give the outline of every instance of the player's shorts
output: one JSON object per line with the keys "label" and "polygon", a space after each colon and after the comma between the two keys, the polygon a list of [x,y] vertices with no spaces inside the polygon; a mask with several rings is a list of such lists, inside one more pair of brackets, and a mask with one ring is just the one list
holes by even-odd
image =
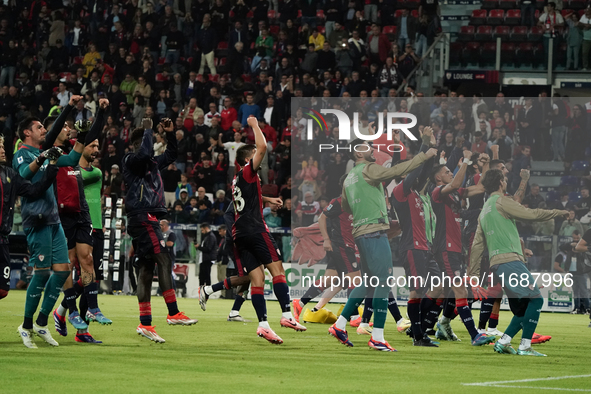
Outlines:
{"label": "player's shorts", "polygon": [[103,280],[103,271],[100,269],[103,258],[104,244],[104,234],[102,229],[93,229],[92,234],[93,241],[94,245],[93,250],[93,261],[96,280]]}
{"label": "player's shorts", "polygon": [[435,259],[438,265],[441,272],[450,277],[462,276],[464,272],[463,263],[463,257],[461,253],[444,251],[445,252],[441,252],[435,253]]}
{"label": "player's shorts", "polygon": [[344,246],[338,246],[334,245],[333,251],[326,251],[327,261],[327,265],[326,270],[331,269],[337,271],[339,275],[342,274],[346,275],[360,270],[359,259],[355,251],[355,249]]}
{"label": "player's shorts", "polygon": [[281,255],[274,239],[267,231],[263,233],[251,234],[234,240],[234,250],[235,260],[239,273],[242,272],[242,277],[262,265],[266,265],[276,261],[282,261]]}
{"label": "player's shorts", "polygon": [[10,258],[9,247],[8,243],[4,243],[0,241],[0,290],[9,291],[10,289],[10,276],[11,272],[10,263]]}
{"label": "player's shorts", "polygon": [[143,257],[151,254],[168,253],[165,247],[165,241],[160,226],[160,222],[157,217],[146,213],[142,213],[128,217],[127,232],[131,236],[135,254],[139,257]]}
{"label": "player's shorts", "polygon": [[24,229],[27,238],[27,242],[30,254],[29,266],[40,268],[50,268],[55,264],[69,264],[68,250],[66,238],[62,226],[59,224],[43,225]]}
{"label": "player's shorts", "polygon": [[67,241],[68,250],[73,249],[78,244],[85,244],[93,246],[92,228],[92,224],[90,216],[88,212],[80,212],[76,213],[60,214],[60,218]]}
{"label": "player's shorts", "polygon": [[491,266],[491,271],[493,271],[495,275],[495,282],[501,283],[505,292],[509,298],[520,299],[541,297],[541,293],[534,280],[533,277],[523,262],[519,261],[510,262]]}
{"label": "player's shorts", "polygon": [[440,270],[432,255],[429,251],[412,249],[402,253],[401,254],[402,261],[408,281],[409,290],[414,291],[419,291],[428,288],[428,277],[440,276]]}

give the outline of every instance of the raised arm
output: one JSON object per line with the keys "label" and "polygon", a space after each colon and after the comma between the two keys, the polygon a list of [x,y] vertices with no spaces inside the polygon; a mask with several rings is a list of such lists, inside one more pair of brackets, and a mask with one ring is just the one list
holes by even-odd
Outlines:
{"label": "raised arm", "polygon": [[546,221],[561,216],[568,216],[569,212],[566,210],[556,210],[530,209],[526,208],[512,199],[501,197],[497,200],[496,205],[497,211],[504,217],[508,219],[535,221]]}
{"label": "raised arm", "polygon": [[520,173],[521,181],[518,188],[513,197],[513,200],[521,204],[525,196],[525,192],[527,188],[528,181],[530,176],[530,171],[527,169],[522,169]]}
{"label": "raised arm", "polygon": [[321,233],[322,237],[324,241],[323,246],[325,251],[333,251],[332,245],[329,236],[327,228],[326,220],[326,216],[322,213],[319,217],[318,219],[319,229]]}
{"label": "raised arm", "polygon": [[143,135],[142,142],[138,151],[128,155],[125,159],[126,165],[133,171],[139,174],[144,172],[146,165],[151,159],[153,155],[153,139],[152,120],[148,118],[143,118],[142,124],[145,130]]}
{"label": "raised arm", "polygon": [[167,146],[165,152],[161,155],[156,157],[159,169],[162,170],[175,161],[178,155],[177,142],[174,130],[174,126],[172,120],[168,118],[164,118],[161,122],[161,126],[166,133],[167,139]]}
{"label": "raised arm", "polygon": [[400,163],[390,168],[386,168],[376,163],[371,163],[365,166],[363,170],[363,178],[371,185],[375,186],[382,182],[391,180],[394,178],[408,174],[429,159],[430,156],[424,153],[419,153],[410,161]]}
{"label": "raised arm", "polygon": [[45,150],[49,149],[53,146],[63,127],[69,114],[73,108],[83,96],[73,95],[70,98],[69,102],[62,111],[56,120],[47,134],[45,141],[41,147],[41,150]]}
{"label": "raised arm", "polygon": [[462,185],[468,165],[469,160],[472,154],[470,151],[466,150],[463,152],[464,160],[458,171],[455,175],[451,183],[447,184],[446,186],[442,188],[441,192],[441,196],[445,196],[459,189]]}
{"label": "raised arm", "polygon": [[259,168],[261,163],[263,160],[267,150],[267,144],[266,139],[260,128],[258,124],[258,119],[251,115],[247,120],[248,125],[252,128],[255,138],[256,152],[253,158],[253,169],[255,172]]}

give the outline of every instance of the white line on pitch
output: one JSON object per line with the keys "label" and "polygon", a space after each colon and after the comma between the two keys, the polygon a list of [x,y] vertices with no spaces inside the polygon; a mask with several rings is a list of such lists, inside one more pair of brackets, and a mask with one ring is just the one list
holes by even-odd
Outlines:
{"label": "white line on pitch", "polygon": [[484,387],[489,387],[510,388],[535,389],[550,390],[566,391],[585,392],[591,392],[591,389],[580,389],[564,388],[546,387],[524,386],[505,385],[495,384],[489,384],[487,385],[481,385]]}
{"label": "white line on pitch", "polygon": [[[547,381],[567,379],[591,377],[591,373],[586,375],[576,375],[556,377],[538,378],[527,379],[517,380],[497,381],[474,383],[461,383],[462,385],[469,386],[486,386],[503,384],[508,383],[521,383],[526,382]],[[502,386],[505,387],[510,387],[508,386]]]}

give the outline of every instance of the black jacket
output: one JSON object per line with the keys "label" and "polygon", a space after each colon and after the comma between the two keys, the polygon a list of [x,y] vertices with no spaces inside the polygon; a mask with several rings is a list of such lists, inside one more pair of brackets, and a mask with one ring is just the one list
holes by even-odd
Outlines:
{"label": "black jacket", "polygon": [[141,213],[149,213],[161,218],[167,214],[163,188],[163,184],[160,171],[164,169],[176,160],[177,156],[177,145],[174,132],[167,133],[167,138],[168,142],[166,150],[162,155],[154,157],[153,144],[153,129],[145,129],[141,145],[137,152],[129,153],[122,159],[124,181],[126,185],[127,194],[125,207],[128,217]]}
{"label": "black jacket", "polygon": [[23,196],[32,199],[36,197],[43,197],[45,190],[52,185],[58,172],[58,167],[54,165],[48,165],[43,178],[38,182],[33,183],[21,177],[14,169],[0,165],[0,191],[2,198],[0,201],[0,236],[7,237],[12,230],[13,224],[14,205],[17,196]]}
{"label": "black jacket", "polygon": [[202,259],[203,262],[207,262],[216,261],[217,257],[218,247],[216,238],[212,231],[204,235],[201,241],[201,244],[196,248],[203,254]]}

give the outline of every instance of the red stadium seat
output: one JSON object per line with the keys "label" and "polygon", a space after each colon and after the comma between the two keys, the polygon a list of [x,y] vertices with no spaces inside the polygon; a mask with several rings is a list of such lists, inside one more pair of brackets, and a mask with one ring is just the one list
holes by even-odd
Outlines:
{"label": "red stadium seat", "polygon": [[501,38],[502,41],[506,41],[509,40],[510,34],[510,28],[507,26],[496,26],[494,30],[494,34],[495,38]]}
{"label": "red stadium seat", "polygon": [[396,30],[396,26],[384,26],[383,31],[383,33],[387,35],[390,41],[394,41],[395,39]]}
{"label": "red stadium seat", "polygon": [[318,26],[316,27],[319,33],[323,35],[325,35],[326,31],[326,30],[325,26]]}
{"label": "red stadium seat", "polygon": [[500,25],[504,23],[505,16],[504,15],[504,11],[500,9],[496,9],[498,10],[491,10],[487,19],[487,23],[491,25]]}
{"label": "red stadium seat", "polygon": [[510,25],[519,25],[521,22],[521,11],[518,9],[514,9],[512,10],[508,10],[506,16],[505,20],[505,24]]}
{"label": "red stadium seat", "polygon": [[402,16],[403,10],[401,9],[399,9],[395,11],[395,18],[398,18]]}
{"label": "red stadium seat", "polygon": [[161,73],[157,73],[159,74],[156,74],[155,80],[158,82],[162,82],[166,81],[166,77],[163,77],[165,76]]}
{"label": "red stadium seat", "polygon": [[472,13],[470,20],[470,24],[475,25],[481,25],[485,23],[486,22],[487,14],[486,10],[473,10]]}
{"label": "red stadium seat", "polygon": [[481,57],[483,61],[488,62],[494,62],[496,57],[496,49],[497,47],[496,42],[487,42],[482,45],[481,53]]}
{"label": "red stadium seat", "polygon": [[271,34],[274,36],[277,36],[279,34],[280,28],[278,25],[271,25],[269,29]]}
{"label": "red stadium seat", "polygon": [[159,57],[158,61],[158,65],[163,65],[165,63],[166,59],[163,57]]}
{"label": "red stadium seat", "polygon": [[585,14],[585,10],[583,9],[584,10],[579,10],[578,13],[579,19]]}
{"label": "red stadium seat", "polygon": [[243,74],[242,77],[243,81],[246,82],[251,82],[251,76],[247,74]]}
{"label": "red stadium seat", "polygon": [[529,38],[530,41],[537,41],[541,40],[543,34],[543,30],[542,27],[535,26],[531,28],[528,39]]}
{"label": "red stadium seat", "polygon": [[81,65],[83,61],[84,57],[80,56],[76,57],[74,57],[74,64]]}
{"label": "red stadium seat", "polygon": [[509,43],[505,42],[501,44],[501,61],[505,63],[512,63],[515,61],[515,57],[516,45],[513,43]]}
{"label": "red stadium seat", "polygon": [[564,9],[562,10],[561,11],[561,15],[564,17],[568,16],[570,14],[576,12],[570,9]]}
{"label": "red stadium seat", "polygon": [[321,20],[327,19],[326,18],[323,10],[319,9],[321,10],[317,10],[316,17]]}
{"label": "red stadium seat", "polygon": [[475,27],[470,25],[466,26],[461,26],[460,28],[460,32],[458,36],[458,40],[461,41],[471,41],[474,39]]}
{"label": "red stadium seat", "polygon": [[[219,82],[220,74],[211,75],[210,73],[209,77],[209,81],[210,81],[214,83],[218,83]],[[224,65],[225,63],[225,59],[221,59],[224,60]]]}
{"label": "red stadium seat", "polygon": [[521,42],[526,41],[528,32],[528,28],[525,26],[515,26],[512,31],[511,36],[511,40],[517,42]]}
{"label": "red stadium seat", "polygon": [[463,53],[463,58],[466,62],[471,63],[479,63],[480,59],[480,43],[476,42],[468,42],[465,46]]}
{"label": "red stadium seat", "polygon": [[254,17],[254,13],[253,11],[249,11],[246,16],[248,20],[252,19]]}
{"label": "red stadium seat", "polygon": [[531,42],[525,42],[520,44],[516,52],[516,60],[520,63],[525,63],[530,64],[533,60],[533,56],[534,52],[533,45]]}
{"label": "red stadium seat", "polygon": [[476,41],[488,41],[492,39],[492,33],[493,31],[491,26],[485,25],[483,26],[479,26],[476,30],[474,37]]}
{"label": "red stadium seat", "polygon": [[267,14],[268,19],[271,20],[275,20],[277,18],[277,14],[276,11],[272,10],[269,10]]}

